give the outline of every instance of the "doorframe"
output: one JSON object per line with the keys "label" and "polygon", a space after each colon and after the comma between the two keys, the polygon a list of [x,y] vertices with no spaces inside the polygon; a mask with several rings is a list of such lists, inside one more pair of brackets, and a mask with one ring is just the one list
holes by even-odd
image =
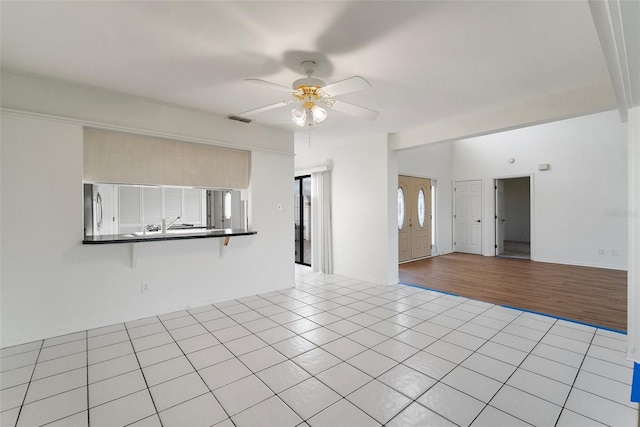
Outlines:
{"label": "doorframe", "polygon": [[[304,218],[305,220],[304,211],[303,186],[303,181],[307,178],[311,179],[312,178],[311,174],[307,174],[299,175],[296,174],[294,177],[294,182],[300,179],[299,191],[300,189],[300,204],[299,208],[300,222],[300,227],[298,231],[298,236],[295,236],[295,229],[294,232],[294,246],[295,244],[295,237],[299,237],[299,248],[295,248],[300,250],[300,262],[294,261],[295,264],[303,265],[311,268],[311,263],[304,263],[305,256],[304,245]],[[310,227],[309,226],[310,239],[311,237],[311,226],[312,222],[311,213],[311,209],[309,209],[309,217],[308,219]],[[294,215],[294,228],[295,226],[295,213]],[[294,209],[295,207],[295,200],[294,202]]]}
{"label": "doorframe", "polygon": [[432,198],[431,203],[431,207],[432,219],[431,217],[432,234],[431,238],[433,243],[431,250],[431,256],[437,256],[439,252],[438,245],[438,228],[436,220],[438,216],[437,212],[438,200],[438,180],[433,178],[429,178],[431,181],[431,196]]}
{"label": "doorframe", "polygon": [[[430,214],[432,214],[431,223],[431,241],[434,243],[431,247],[431,255],[424,258],[427,258],[438,255],[438,249],[440,245],[438,245],[438,190],[438,178],[434,178],[430,176],[418,175],[409,175],[418,178],[422,178],[427,179],[431,181],[431,194],[432,198],[431,203],[431,210]],[[435,199],[434,196],[434,191],[435,193]]]}
{"label": "doorframe", "polygon": [[532,174],[509,175],[505,176],[494,176],[491,180],[491,203],[488,205],[492,207],[491,219],[492,217],[492,230],[489,255],[492,256],[497,256],[496,243],[496,235],[497,231],[496,218],[496,196],[495,189],[497,180],[511,179],[516,178],[529,178],[530,188],[530,259],[535,260],[534,248],[535,230],[535,184],[534,180],[535,174],[531,173]]}

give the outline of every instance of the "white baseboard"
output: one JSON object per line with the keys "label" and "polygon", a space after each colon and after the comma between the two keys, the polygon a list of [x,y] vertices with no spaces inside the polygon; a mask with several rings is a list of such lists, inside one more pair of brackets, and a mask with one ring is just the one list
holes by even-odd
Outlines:
{"label": "white baseboard", "polygon": [[535,257],[531,259],[532,261],[549,263],[567,265],[572,265],[577,266],[597,268],[615,270],[623,271],[627,271],[627,268],[623,267],[596,263],[588,263],[571,260],[564,260],[544,258]]}

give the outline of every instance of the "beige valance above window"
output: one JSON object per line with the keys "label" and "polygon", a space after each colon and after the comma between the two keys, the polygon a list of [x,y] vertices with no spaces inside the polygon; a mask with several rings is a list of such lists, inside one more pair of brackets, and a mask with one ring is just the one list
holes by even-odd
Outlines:
{"label": "beige valance above window", "polygon": [[84,182],[93,182],[183,186],[213,188],[244,189],[248,187],[250,171],[250,151],[233,149],[168,139],[89,128],[84,128]]}

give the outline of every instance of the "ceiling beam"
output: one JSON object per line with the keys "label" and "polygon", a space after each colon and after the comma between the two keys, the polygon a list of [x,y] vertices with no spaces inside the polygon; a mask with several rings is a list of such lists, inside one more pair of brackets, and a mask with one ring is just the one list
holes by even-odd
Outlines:
{"label": "ceiling beam", "polygon": [[628,118],[628,109],[640,106],[640,25],[640,2],[633,0],[589,0],[589,5],[594,23],[596,28],[613,87],[622,121],[626,122]]}
{"label": "ceiling beam", "polygon": [[572,90],[556,93],[491,110],[476,112],[399,132],[390,134],[389,140],[391,150],[402,150],[430,143],[443,142],[469,138],[585,115],[616,109],[616,99],[612,93],[610,81],[606,77],[601,82]]}

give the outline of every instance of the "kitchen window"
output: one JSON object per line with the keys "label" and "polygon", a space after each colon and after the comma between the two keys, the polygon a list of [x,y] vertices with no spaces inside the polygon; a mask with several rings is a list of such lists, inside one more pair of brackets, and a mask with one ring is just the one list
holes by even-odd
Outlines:
{"label": "kitchen window", "polygon": [[130,234],[135,232],[160,230],[163,218],[168,225],[175,221],[174,227],[246,228],[247,204],[246,200],[242,200],[242,192],[238,190],[204,189],[184,187],[172,187],[110,184],[85,184],[85,235],[99,235]]}

